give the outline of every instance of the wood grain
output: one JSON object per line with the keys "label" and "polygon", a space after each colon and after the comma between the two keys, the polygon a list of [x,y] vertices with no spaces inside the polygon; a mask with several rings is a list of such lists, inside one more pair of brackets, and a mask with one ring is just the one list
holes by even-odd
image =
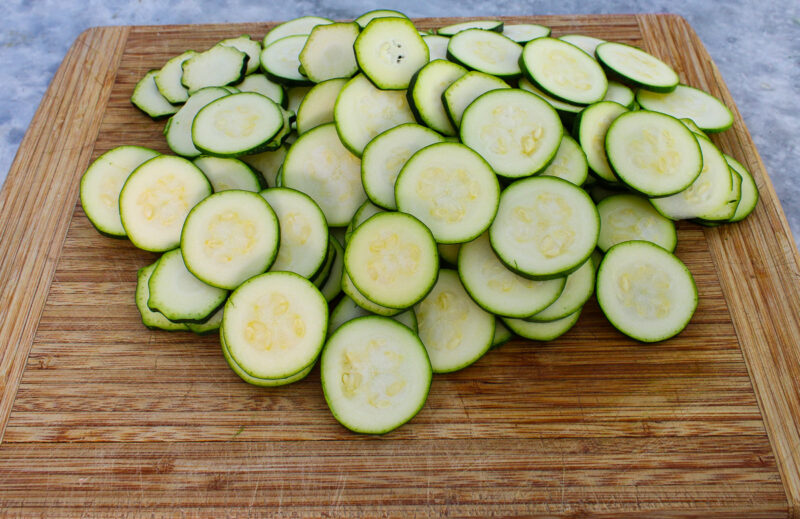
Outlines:
{"label": "wood grain", "polygon": [[[681,222],[677,255],[690,267],[700,291],[700,307],[688,328],[672,341],[646,346],[626,339],[609,325],[591,300],[574,330],[547,345],[517,340],[489,354],[467,370],[436,377],[426,406],[411,423],[384,437],[355,436],[338,425],[326,408],[316,369],[302,383],[268,390],[244,385],[224,364],[216,337],[149,331],[141,325],[133,300],[136,270],[156,258],[122,241],[102,237],[94,231],[76,201],[79,176],[91,159],[120,144],[139,144],[167,152],[159,124],[138,112],[127,100],[140,75],[187,48],[202,49],[224,38],[246,33],[261,38],[270,24],[100,28],[83,34],[68,55],[35,118],[0,197],[0,280],[2,286],[0,423],[5,431],[0,449],[0,509],[6,516],[91,517],[187,516],[388,517],[591,516],[606,517],[783,517],[794,515],[800,498],[798,468],[800,295],[798,259],[785,218],[738,111],[734,128],[714,138],[720,147],[752,169],[763,195],[757,211],[743,223],[710,230]],[[506,18],[550,25],[555,35],[577,32],[643,46],[673,64],[685,82],[705,89],[734,106],[722,79],[691,28],[680,17],[619,15]],[[423,19],[417,26],[430,28],[452,23],[454,19]]]}

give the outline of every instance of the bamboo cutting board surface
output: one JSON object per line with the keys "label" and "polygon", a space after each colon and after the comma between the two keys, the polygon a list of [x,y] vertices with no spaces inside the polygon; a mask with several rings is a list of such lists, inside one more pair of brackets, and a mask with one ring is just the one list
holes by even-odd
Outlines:
{"label": "bamboo cutting board surface", "polygon": [[[133,300],[137,268],[152,262],[155,256],[95,233],[77,202],[79,177],[91,160],[115,146],[134,143],[167,152],[161,128],[128,103],[133,86],[143,73],[188,48],[201,50],[221,39],[248,33],[260,39],[272,24],[95,28],[81,35],[66,56],[24,139],[0,197],[0,510],[10,516],[181,516],[396,517],[544,515],[596,516],[796,517],[800,493],[800,291],[798,255],[779,203],[750,137],[717,70],[695,33],[682,18],[668,15],[621,15],[506,18],[550,25],[555,36],[575,32],[642,46],[672,64],[685,82],[721,97],[736,113],[735,127],[712,139],[752,171],[763,196],[754,214],[742,223],[709,230],[681,222],[677,252],[697,280],[701,302],[689,327],[674,340],[654,345],[637,344],[614,331],[591,300],[575,329],[547,345],[515,340],[461,372],[436,376],[425,408],[411,423],[384,437],[356,436],[338,425],[325,406],[317,368],[302,382],[279,389],[254,388],[243,383],[226,367],[216,337],[149,331],[142,326]],[[451,23],[452,19],[424,19],[417,26],[431,28]]]}

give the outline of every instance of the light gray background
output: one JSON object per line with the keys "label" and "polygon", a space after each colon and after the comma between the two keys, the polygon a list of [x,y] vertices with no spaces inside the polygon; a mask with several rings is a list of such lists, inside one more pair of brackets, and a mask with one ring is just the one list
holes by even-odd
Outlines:
{"label": "light gray background", "polygon": [[387,1],[382,3],[354,0],[341,3],[321,0],[287,0],[280,2],[233,0],[126,1],[120,0],[87,1],[67,0],[4,0],[0,5],[0,69],[4,78],[0,106],[0,182],[4,181],[19,144],[48,85],[72,42],[85,29],[92,26],[139,24],[178,24],[286,20],[298,16],[311,14],[340,19],[353,18],[368,10],[385,7],[400,10],[412,17],[615,13],[668,12],[683,15],[697,32],[720,69],[754,139],[789,220],[797,243],[800,239],[800,180],[800,154],[797,143],[800,130],[800,4],[797,0],[659,1],[625,1],[581,2],[572,0],[524,1],[515,0],[438,2],[426,0]]}

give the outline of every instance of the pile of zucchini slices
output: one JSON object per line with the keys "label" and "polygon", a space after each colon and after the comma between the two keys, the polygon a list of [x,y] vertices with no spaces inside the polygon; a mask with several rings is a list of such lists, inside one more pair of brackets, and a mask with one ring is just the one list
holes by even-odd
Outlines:
{"label": "pile of zucchini slices", "polygon": [[412,418],[424,406],[433,374],[463,369],[515,335],[537,341],[552,341],[577,324],[583,305],[595,292],[601,310],[617,330],[641,342],[663,341],[682,331],[696,310],[697,292],[691,273],[673,253],[677,242],[675,220],[688,219],[707,226],[742,220],[754,209],[759,194],[750,173],[706,136],[732,126],[731,110],[709,94],[682,83],[670,65],[635,47],[574,34],[553,38],[548,27],[478,20],[422,32],[402,13],[380,9],[345,23],[309,15],[277,25],[259,42],[246,35],[224,40],[204,52],[187,51],[146,74],[134,88],[131,103],[153,118],[169,117],[163,132],[172,155],[133,145],[115,148],[98,158],[83,175],[80,198],[87,216],[101,234],[128,238],[137,248],[163,254],[139,272],[135,299],[146,327],[219,334],[223,355],[234,372],[251,385],[278,386],[304,379],[319,360],[323,393],[336,420],[355,432],[378,434],[391,431]]}

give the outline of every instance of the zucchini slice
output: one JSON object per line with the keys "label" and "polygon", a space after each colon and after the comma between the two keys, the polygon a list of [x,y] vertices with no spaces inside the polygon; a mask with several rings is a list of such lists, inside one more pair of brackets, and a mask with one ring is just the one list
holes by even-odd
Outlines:
{"label": "zucchini slice", "polygon": [[502,33],[504,29],[504,22],[497,20],[471,20],[473,21],[462,22],[450,25],[437,29],[436,34],[444,36],[453,36],[461,32],[472,29],[477,29]]}
{"label": "zucchini slice", "polygon": [[366,145],[377,135],[400,124],[416,122],[414,115],[409,105],[404,91],[384,90],[377,88],[364,74],[359,74],[347,82],[338,95],[334,109],[334,118],[337,132],[343,144],[354,154],[360,157]]}
{"label": "zucchini slice", "polygon": [[588,259],[581,267],[567,276],[563,290],[556,300],[543,310],[525,319],[534,322],[551,322],[565,318],[579,311],[594,292],[596,272],[594,263],[592,259]]}
{"label": "zucchini slice", "polygon": [[250,155],[244,155],[237,158],[246,163],[256,170],[263,178],[267,187],[276,187],[276,179],[287,153],[287,149],[284,145],[275,150],[267,151]]}
{"label": "zucchini slice", "polygon": [[245,371],[241,367],[232,356],[225,341],[224,329],[220,326],[220,342],[224,357],[230,368],[245,382],[255,386],[264,387],[276,387],[285,385],[299,381],[305,378],[311,371],[315,364],[313,364],[293,375],[283,378],[260,378],[252,376]]}
{"label": "zucchini slice", "polygon": [[143,163],[131,173],[120,192],[119,203],[121,221],[130,240],[138,248],[154,252],[162,252],[178,247],[185,219],[194,206],[212,193],[211,185],[201,170],[189,161],[179,157],[160,155]]}
{"label": "zucchini slice", "polygon": [[261,67],[269,79],[284,85],[305,85],[310,83],[309,79],[300,72],[301,65],[299,56],[307,41],[309,34],[300,34],[283,37],[265,46],[260,55]]}
{"label": "zucchini slice", "polygon": [[704,91],[685,85],[678,85],[674,90],[668,93],[659,93],[641,89],[636,93],[636,100],[643,109],[665,113],[678,119],[687,118],[691,120],[702,130],[706,132],[721,132],[731,127],[733,123],[733,116],[731,111],[720,101]]}
{"label": "zucchini slice", "polygon": [[586,156],[589,167],[599,177],[608,182],[619,182],[608,162],[605,145],[606,133],[615,119],[628,111],[624,106],[613,102],[603,101],[589,106],[582,110],[578,115],[573,128],[575,136]]}
{"label": "zucchini slice", "polygon": [[414,308],[419,328],[419,337],[425,345],[434,373],[443,373],[456,371],[474,363],[488,351],[493,343],[495,327],[495,316],[485,311],[473,301],[462,285],[456,271],[442,268],[439,273],[438,280],[429,294],[420,302]]}
{"label": "zucchini slice", "polygon": [[293,19],[278,25],[271,29],[266,35],[263,41],[263,47],[267,47],[272,43],[278,40],[289,36],[300,35],[309,35],[315,26],[320,25],[330,24],[334,22],[330,19],[314,16],[305,16]]}
{"label": "zucchini slice", "polygon": [[648,241],[660,246],[671,252],[675,249],[677,242],[677,235],[674,222],[658,213],[647,199],[634,194],[620,193],[606,198],[600,201],[597,206],[601,222],[598,246],[604,252],[618,243],[635,240]]}
{"label": "zucchini slice", "polygon": [[268,272],[249,279],[231,294],[225,306],[222,327],[225,342],[234,361],[250,376],[269,379],[287,378],[312,366],[318,357],[324,343],[327,330],[328,310],[326,300],[315,286],[305,278],[290,272]]}
{"label": "zucchini slice", "polygon": [[233,189],[254,192],[259,192],[262,188],[257,174],[245,163],[239,160],[232,158],[224,158],[209,156],[200,156],[192,161],[196,166],[201,169],[213,187],[214,192],[219,192]]}
{"label": "zucchini slice", "polygon": [[752,175],[742,164],[732,157],[724,155],[726,161],[732,169],[733,169],[742,177],[741,196],[734,215],[729,221],[736,222],[743,220],[755,209],[759,196],[758,188]]}
{"label": "zucchini slice", "polygon": [[568,135],[564,134],[560,143],[559,147],[555,156],[548,166],[539,174],[542,176],[551,176],[560,178],[568,181],[578,186],[583,185],[588,176],[588,165],[585,153],[574,139]]}
{"label": "zucchini slice", "polygon": [[211,286],[196,278],[186,267],[180,249],[174,249],[161,256],[148,282],[149,290],[148,307],[152,310],[159,312],[172,321],[182,321],[203,322],[221,307],[228,295],[228,291],[223,289]]}
{"label": "zucchini slice", "polygon": [[435,35],[424,35],[422,37],[429,50],[429,61],[433,61],[439,59],[447,59],[447,47],[449,43],[449,38],[447,37]]}
{"label": "zucchini slice", "polygon": [[167,144],[174,153],[186,157],[197,157],[203,153],[195,147],[192,138],[192,126],[196,115],[205,106],[214,101],[231,94],[223,87],[208,87],[193,93],[186,102],[168,122],[164,129],[164,133]]}
{"label": "zucchini slice", "polygon": [[140,313],[143,324],[150,329],[158,329],[168,331],[189,331],[188,323],[170,321],[162,314],[149,308],[148,301],[150,296],[149,289],[149,280],[158,263],[158,259],[156,262],[138,270],[137,275],[137,283],[135,296],[136,306]]}
{"label": "zucchini slice", "polygon": [[417,303],[428,293],[435,282],[439,269],[436,242],[427,227],[414,217],[403,213],[392,212],[375,215],[355,229],[345,249],[345,268],[351,281],[362,295],[379,305],[394,308],[407,308]]}
{"label": "zucchini slice", "polygon": [[344,249],[337,239],[331,235],[330,240],[329,247],[334,249],[334,257],[330,272],[326,280],[319,289],[328,302],[332,301],[335,297],[339,295],[342,289],[342,277],[344,269]]}
{"label": "zucchini slice", "polygon": [[80,198],[83,209],[87,217],[95,228],[103,235],[114,237],[125,237],[126,233],[120,217],[119,201],[120,193],[126,181],[132,172],[141,164],[159,155],[155,150],[138,146],[120,146],[108,151],[96,159],[87,169],[82,177],[80,187]]}
{"label": "zucchini slice", "polygon": [[488,232],[461,246],[458,258],[458,271],[462,284],[475,302],[489,312],[503,316],[525,318],[544,310],[556,300],[564,289],[566,278],[555,278],[550,280],[536,281],[522,277],[509,270],[496,256],[489,241]]}
{"label": "zucchini slice", "polygon": [[359,68],[378,88],[393,90],[407,90],[413,74],[429,61],[429,52],[428,47],[411,21],[406,18],[391,17],[393,18],[375,18],[366,25],[355,41],[354,48]]}
{"label": "zucchini slice", "polygon": [[395,191],[395,182],[401,169],[412,155],[424,147],[444,141],[443,137],[431,129],[413,123],[409,123],[394,127],[378,135],[368,143],[363,152],[361,165],[362,181],[365,191],[372,202],[384,208],[391,210],[396,210]]}
{"label": "zucchini slice", "polygon": [[360,160],[346,149],[339,139],[334,124],[330,123],[321,125],[301,135],[288,151],[283,165],[282,180],[284,186],[306,193],[318,204],[330,226],[342,226],[348,224],[359,207],[366,199],[361,180],[361,167]]}
{"label": "zucchini slice", "polygon": [[358,66],[353,48],[354,43],[360,32],[359,26],[355,23],[338,23],[319,25],[313,28],[299,56],[299,60],[304,74],[312,81],[316,83],[337,78],[348,78],[354,75],[358,70]]}
{"label": "zucchini slice", "polygon": [[684,329],[692,317],[697,305],[697,289],[691,273],[677,257],[660,247],[649,242],[631,241],[618,244],[608,250],[599,268],[597,278],[597,297],[600,308],[613,326],[626,335],[642,342],[654,342],[664,340],[674,336]]}
{"label": "zucchini slice", "polygon": [[231,290],[237,287],[246,280],[269,269],[276,258],[280,236],[278,219],[269,204],[256,193],[238,190],[229,190],[212,195],[195,206],[186,219],[181,236],[181,249],[186,266],[197,278],[210,285]]}
{"label": "zucchini slice", "polygon": [[413,77],[408,90],[408,99],[411,108],[419,122],[444,135],[455,136],[457,132],[448,116],[443,103],[442,96],[446,89],[454,82],[466,74],[467,70],[457,64],[444,60],[435,60],[422,67]]}
{"label": "zucchini slice", "polygon": [[269,98],[279,105],[283,105],[285,101],[285,92],[281,85],[270,80],[263,74],[250,74],[244,78],[241,82],[234,85],[240,92],[250,92],[257,93]]}
{"label": "zucchini slice", "polygon": [[575,46],[581,49],[594,59],[595,59],[595,51],[597,46],[607,41],[582,34],[567,34],[559,37],[559,39]]}
{"label": "zucchini slice", "polygon": [[366,12],[355,19],[354,22],[359,25],[362,29],[366,27],[369,22],[376,18],[408,18],[406,15],[398,11],[389,9],[379,9]]}
{"label": "zucchini slice", "polygon": [[616,42],[606,42],[597,46],[595,50],[595,56],[605,70],[613,76],[621,78],[623,82],[642,89],[665,93],[673,91],[679,85],[679,77],[671,67],[654,56],[636,47]]}
{"label": "zucchini slice", "polygon": [[286,188],[271,188],[261,192],[261,196],[265,199],[276,213],[280,226],[280,243],[275,261],[271,267],[271,271],[291,271],[309,279],[318,272],[325,262],[329,245],[329,234],[325,217],[318,205],[307,195],[299,191]]}
{"label": "zucchini slice", "polygon": [[520,61],[527,76],[532,82],[550,96],[568,103],[586,105],[600,101],[605,96],[608,84],[605,74],[597,62],[580,49],[559,39],[546,37],[532,40],[525,45]]}
{"label": "zucchini slice", "polygon": [[245,73],[247,75],[252,74],[258,71],[260,67],[260,53],[262,49],[260,42],[252,40],[247,33],[236,38],[225,39],[219,42],[218,45],[232,47],[247,55],[247,63]]}
{"label": "zucchini slice", "polygon": [[497,174],[511,178],[518,178],[533,175],[545,168],[556,154],[563,134],[563,127],[556,111],[547,103],[531,93],[518,89],[499,89],[483,94],[468,106],[463,115],[460,130],[460,134],[462,142],[481,155],[491,166]]}
{"label": "zucchini slice", "polygon": [[502,34],[508,38],[518,43],[523,44],[537,38],[550,36],[551,32],[550,28],[542,25],[534,24],[504,24]]}
{"label": "zucchini slice", "polygon": [[622,114],[614,120],[607,131],[605,139],[606,155],[610,165],[618,178],[629,187],[650,197],[668,196],[686,189],[699,175],[703,165],[703,157],[697,140],[693,134],[683,123],[668,115],[644,110],[638,110]]}
{"label": "zucchini slice", "polygon": [[206,87],[219,87],[238,83],[243,77],[247,67],[247,54],[231,46],[216,45],[208,50],[194,55],[182,63],[182,70],[181,83],[187,88],[190,95],[199,90]]}
{"label": "zucchini slice", "polygon": [[[347,322],[357,318],[372,315],[370,312],[357,305],[351,298],[345,295],[331,312],[329,323],[328,337],[329,337],[342,325]],[[409,328],[416,333],[417,331],[417,322],[413,310],[407,310],[391,317],[393,319]]]}
{"label": "zucchini slice", "polygon": [[226,96],[216,100],[203,107],[196,115],[192,124],[192,139],[196,148],[206,153],[217,156],[236,156],[261,151],[286,125],[282,110],[276,103],[261,94],[246,92]]}
{"label": "zucchini slice", "polygon": [[344,86],[348,79],[338,78],[321,82],[310,89],[301,102],[297,110],[296,126],[298,134],[302,134],[313,128],[326,123],[334,122],[334,108],[337,97]]}
{"label": "zucchini slice", "polygon": [[523,89],[536,95],[544,100],[560,113],[571,116],[580,112],[585,107],[582,105],[576,105],[564,102],[560,100],[556,99],[544,92],[532,83],[527,78],[523,77],[519,81],[519,88]]}
{"label": "zucchini slice", "polygon": [[495,322],[495,332],[492,343],[491,349],[497,348],[503,345],[512,339],[514,335],[505,325],[500,317],[496,317]]}
{"label": "zucchini slice", "polygon": [[596,207],[585,191],[564,180],[553,177],[534,177],[517,181],[505,189],[501,195],[497,215],[489,230],[492,247],[502,262],[513,271],[533,279],[545,279],[563,276],[579,268],[591,254],[597,243],[600,223]]}
{"label": "zucchini slice", "polygon": [[194,50],[189,50],[167,61],[156,74],[154,80],[159,91],[167,101],[174,104],[183,103],[187,101],[189,94],[187,89],[181,82],[183,72],[182,67],[183,63],[197,54]]}
{"label": "zucchini slice", "polygon": [[463,113],[466,108],[476,99],[481,95],[492,90],[511,88],[506,82],[501,79],[491,75],[476,71],[470,71],[454,82],[443,92],[443,101],[449,117],[456,127],[460,127]]}
{"label": "zucchini slice", "polygon": [[630,88],[616,81],[608,81],[608,89],[602,101],[610,101],[615,102],[625,107],[630,110],[634,108],[636,101],[634,93]]}
{"label": "zucchini slice", "polygon": [[415,216],[430,229],[438,243],[460,243],[471,240],[483,233],[494,219],[500,194],[499,184],[493,170],[478,153],[459,143],[443,142],[426,147],[417,152],[408,160],[398,176],[395,186],[395,196],[399,210]]}
{"label": "zucchini slice", "polygon": [[131,103],[143,112],[152,118],[157,119],[169,116],[177,112],[179,108],[168,101],[161,93],[157,87],[155,80],[158,70],[150,70],[145,75],[136,85],[130,99]]}
{"label": "zucchini slice", "polygon": [[341,326],[328,341],[322,355],[320,376],[324,395],[332,414],[342,425],[355,432],[370,434],[383,434],[395,429],[413,418],[425,404],[432,380],[431,364],[420,340],[409,328],[393,320],[377,316],[367,316],[350,321]]}
{"label": "zucchini slice", "polygon": [[563,318],[548,322],[536,322],[524,320],[508,318],[504,318],[503,321],[512,332],[526,339],[540,341],[548,341],[556,339],[567,332],[576,324],[581,313],[581,309]]}
{"label": "zucchini slice", "polygon": [[370,300],[360,293],[351,280],[346,270],[343,270],[341,281],[341,288],[343,293],[348,296],[360,307],[374,314],[390,317],[402,312],[404,309],[391,308],[380,305]]}
{"label": "zucchini slice", "polygon": [[523,46],[495,31],[474,28],[461,31],[451,37],[448,47],[447,55],[449,59],[458,63],[471,70],[475,70],[503,78],[513,79],[519,77],[521,73],[519,62]]}

